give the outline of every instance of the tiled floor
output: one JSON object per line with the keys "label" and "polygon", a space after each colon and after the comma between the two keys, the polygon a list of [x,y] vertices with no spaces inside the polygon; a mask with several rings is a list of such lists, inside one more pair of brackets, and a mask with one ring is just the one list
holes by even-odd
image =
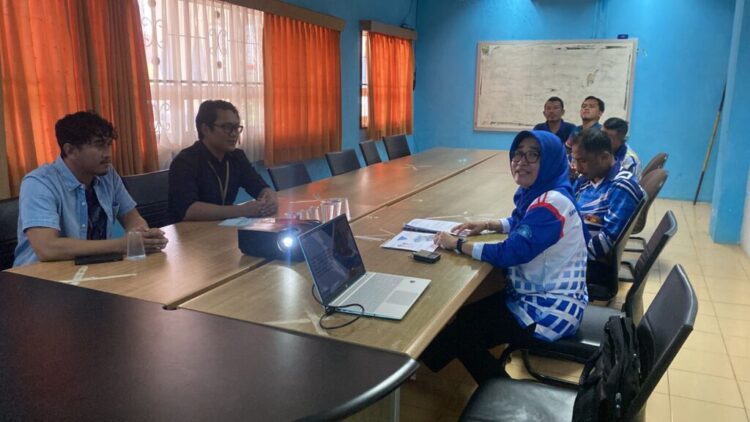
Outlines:
{"label": "tiled floor", "polygon": [[[710,206],[706,204],[693,205],[689,202],[657,199],[650,211],[648,224],[643,233],[648,236],[666,211],[671,209],[677,217],[679,228],[676,236],[666,247],[649,276],[644,295],[645,306],[649,304],[658,290],[662,281],[674,265],[679,263],[683,265],[696,291],[699,301],[699,313],[694,330],[649,400],[646,414],[647,420],[683,422],[698,421],[750,421],[750,259],[740,247],[714,244],[708,234]],[[405,421],[456,421],[475,387],[473,381],[459,363],[454,362],[438,374],[421,367],[415,380],[406,382],[401,391],[401,418]],[[547,372],[575,380],[580,372],[580,365],[563,362],[538,359],[537,366]],[[507,370],[515,378],[529,378],[517,359],[513,359]],[[622,299],[626,289],[620,289]]]}

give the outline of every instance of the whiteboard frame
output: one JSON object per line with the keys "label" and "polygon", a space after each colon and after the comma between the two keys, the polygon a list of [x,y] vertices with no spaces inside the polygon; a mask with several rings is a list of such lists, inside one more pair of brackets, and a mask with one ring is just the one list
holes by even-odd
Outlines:
{"label": "whiteboard frame", "polygon": [[553,44],[557,43],[562,44],[632,44],[633,48],[633,53],[630,62],[630,77],[627,83],[627,103],[625,120],[630,121],[632,106],[633,89],[635,77],[636,63],[636,59],[638,52],[638,38],[630,38],[626,39],[594,39],[572,40],[515,40],[493,41],[477,41],[475,71],[475,91],[474,110],[473,127],[474,131],[515,132],[519,131],[518,127],[503,126],[493,127],[482,127],[478,126],[479,85],[481,75],[480,62],[481,47],[484,45],[500,45],[504,44],[523,45]]}

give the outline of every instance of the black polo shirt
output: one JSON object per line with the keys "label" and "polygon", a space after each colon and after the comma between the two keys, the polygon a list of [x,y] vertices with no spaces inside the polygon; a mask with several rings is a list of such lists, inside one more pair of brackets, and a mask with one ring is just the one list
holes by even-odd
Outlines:
{"label": "black polo shirt", "polygon": [[222,162],[216,159],[201,141],[196,141],[193,145],[182,150],[171,163],[169,171],[169,211],[172,218],[176,221],[182,221],[187,210],[193,203],[198,201],[220,205],[230,205],[234,203],[240,187],[244,188],[247,193],[256,198],[264,188],[269,187],[253,167],[242,150],[237,149],[224,155]]}

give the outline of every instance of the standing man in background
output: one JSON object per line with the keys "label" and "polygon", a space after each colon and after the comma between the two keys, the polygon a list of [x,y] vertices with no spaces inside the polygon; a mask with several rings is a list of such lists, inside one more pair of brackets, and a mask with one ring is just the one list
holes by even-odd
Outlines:
{"label": "standing man in background", "polygon": [[563,100],[558,97],[554,96],[545,101],[543,114],[547,120],[543,123],[538,124],[532,129],[550,132],[556,135],[560,138],[561,142],[565,142],[575,128],[575,125],[564,121],[562,118],[565,112]]}

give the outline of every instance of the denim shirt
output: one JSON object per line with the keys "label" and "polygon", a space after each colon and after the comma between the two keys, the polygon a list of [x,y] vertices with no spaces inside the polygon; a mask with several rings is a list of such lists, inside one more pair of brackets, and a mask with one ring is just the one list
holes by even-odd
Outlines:
{"label": "denim shirt", "polygon": [[[51,228],[59,231],[61,237],[86,240],[87,236],[88,211],[84,184],[78,181],[59,155],[54,163],[44,165],[30,172],[23,178],[20,191],[18,230],[18,244],[16,248],[14,267],[39,262],[37,257],[25,233],[27,229],[37,227]],[[95,176],[92,185],[107,219],[106,237],[110,238],[114,222],[135,208],[136,204],[125,188],[120,177],[111,165],[104,176]]]}

